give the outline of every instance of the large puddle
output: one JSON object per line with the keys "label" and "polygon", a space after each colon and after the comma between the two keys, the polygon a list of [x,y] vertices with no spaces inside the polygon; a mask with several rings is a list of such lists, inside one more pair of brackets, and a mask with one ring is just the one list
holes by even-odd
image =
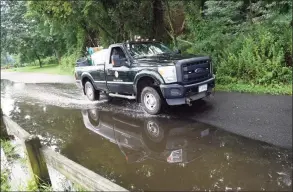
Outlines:
{"label": "large puddle", "polygon": [[166,191],[177,190],[214,190],[253,191],[267,190],[274,191],[281,190],[292,191],[292,154],[289,150],[278,148],[268,144],[239,136],[193,120],[162,115],[158,117],[146,115],[137,104],[122,100],[115,101],[109,104],[105,100],[93,103],[87,101],[73,85],[45,84],[27,84],[15,83],[1,80],[1,106],[4,112],[30,133],[38,135],[44,144],[50,146],[65,156],[122,186],[130,190],[162,190]]}

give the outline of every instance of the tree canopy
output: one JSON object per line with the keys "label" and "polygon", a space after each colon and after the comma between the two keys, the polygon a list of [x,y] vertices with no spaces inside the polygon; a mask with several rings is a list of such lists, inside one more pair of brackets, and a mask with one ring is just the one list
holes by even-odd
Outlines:
{"label": "tree canopy", "polygon": [[[236,0],[232,1],[216,0],[197,0],[191,1],[157,0],[100,0],[78,1],[65,0],[47,1],[10,1],[1,1],[1,55],[10,54],[18,54],[20,63],[38,61],[41,67],[44,58],[51,57],[60,63],[72,68],[75,59],[85,51],[85,47],[106,46],[112,43],[125,41],[132,38],[136,35],[157,39],[173,47],[179,48],[186,52],[212,55],[215,65],[215,71],[224,74],[220,81],[239,81],[236,79],[243,79],[248,81],[252,80],[256,83],[270,82],[278,77],[278,82],[286,82],[291,81],[289,69],[292,65],[292,0]],[[279,76],[286,76],[285,80]],[[275,73],[273,67],[278,69]],[[254,66],[266,66],[260,68]]]}

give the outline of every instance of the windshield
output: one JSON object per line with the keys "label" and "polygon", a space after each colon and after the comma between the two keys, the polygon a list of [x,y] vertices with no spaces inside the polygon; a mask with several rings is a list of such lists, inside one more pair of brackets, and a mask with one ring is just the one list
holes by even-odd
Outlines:
{"label": "windshield", "polygon": [[140,43],[131,43],[127,45],[127,47],[132,57],[133,56],[135,58],[139,58],[144,57],[157,55],[161,54],[172,53],[172,52],[169,48],[164,45],[160,43],[146,43],[142,42]]}

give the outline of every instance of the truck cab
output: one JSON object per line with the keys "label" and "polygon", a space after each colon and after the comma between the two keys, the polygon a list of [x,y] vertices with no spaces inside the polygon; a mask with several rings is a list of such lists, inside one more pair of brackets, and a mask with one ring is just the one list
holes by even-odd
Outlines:
{"label": "truck cab", "polygon": [[213,74],[211,58],[206,56],[188,55],[183,55],[177,52],[171,51],[168,47],[161,43],[156,41],[134,41],[110,45],[109,48],[98,51],[92,55],[92,65],[85,65],[81,66],[77,65],[75,69],[75,76],[78,86],[81,87],[85,95],[91,100],[99,100],[101,91],[107,94],[108,98],[115,97],[130,99],[135,99],[142,104],[145,111],[153,115],[158,114],[161,110],[163,103],[170,105],[178,105],[187,104],[191,105],[191,102],[205,97],[211,94],[212,90],[215,86],[215,77]]}

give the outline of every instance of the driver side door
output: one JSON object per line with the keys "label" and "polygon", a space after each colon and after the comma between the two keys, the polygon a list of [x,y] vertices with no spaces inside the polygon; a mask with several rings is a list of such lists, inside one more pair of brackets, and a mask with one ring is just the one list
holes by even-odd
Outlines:
{"label": "driver side door", "polygon": [[[129,65],[128,66],[129,61],[127,59],[125,52],[124,52],[122,47],[118,46],[111,48],[110,53],[109,61],[107,62],[106,63],[105,69],[107,82],[107,87],[109,91],[109,92],[113,93],[128,94],[133,94],[133,80],[131,80],[131,69]],[[121,59],[125,58],[126,60],[126,64],[122,66],[117,67],[116,68],[111,59],[114,54],[118,55]]]}

